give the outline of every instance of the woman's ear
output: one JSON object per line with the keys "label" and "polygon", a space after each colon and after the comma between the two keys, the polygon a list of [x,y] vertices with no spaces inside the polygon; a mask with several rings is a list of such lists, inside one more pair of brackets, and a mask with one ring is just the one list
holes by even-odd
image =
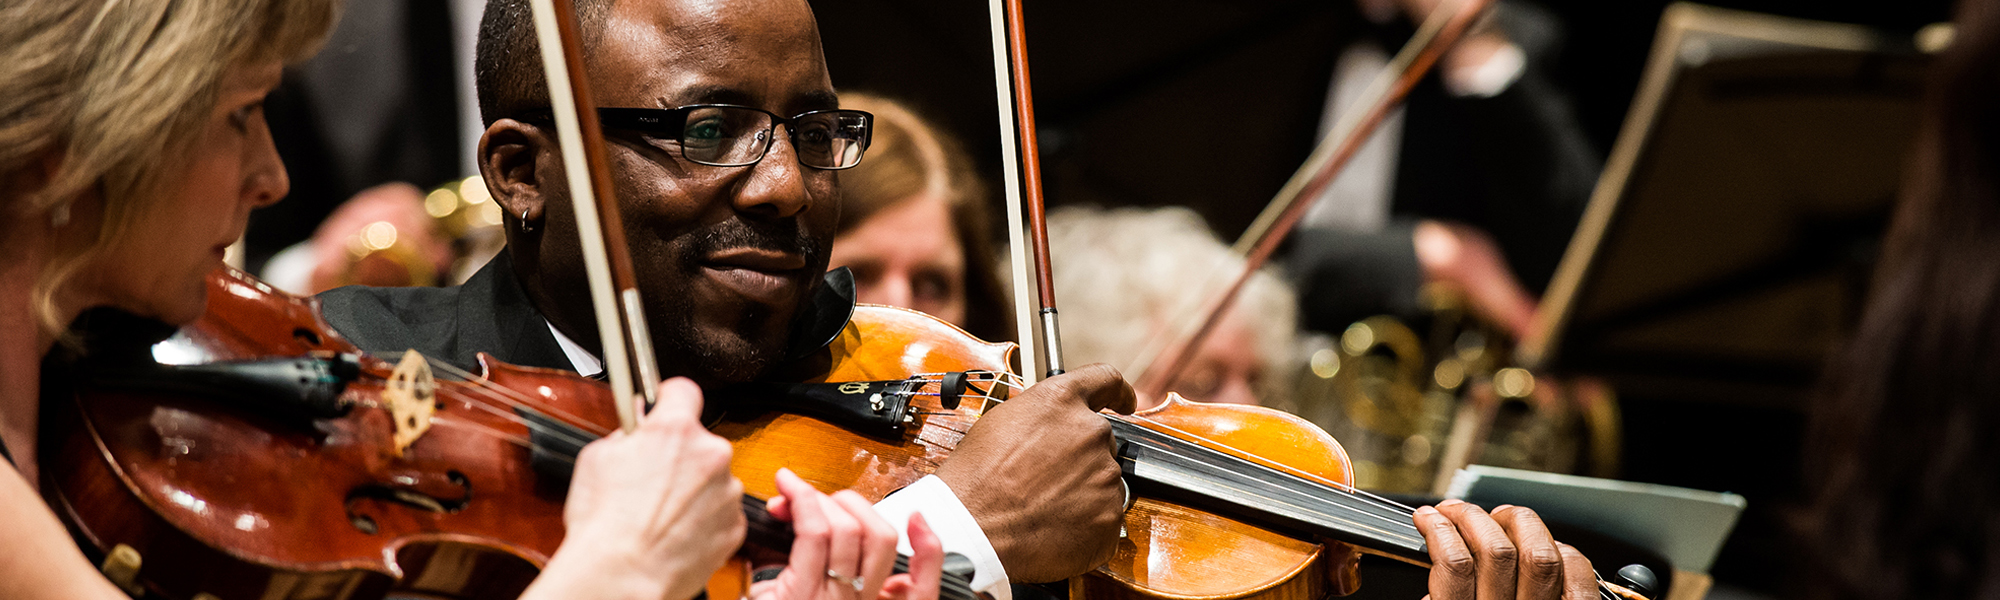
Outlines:
{"label": "woman's ear", "polygon": [[540,130],[532,125],[510,119],[501,119],[488,127],[480,139],[478,149],[478,168],[494,200],[502,210],[508,236],[533,232],[541,228],[546,200],[541,190],[541,174],[538,170],[538,158],[544,144],[552,143]]}

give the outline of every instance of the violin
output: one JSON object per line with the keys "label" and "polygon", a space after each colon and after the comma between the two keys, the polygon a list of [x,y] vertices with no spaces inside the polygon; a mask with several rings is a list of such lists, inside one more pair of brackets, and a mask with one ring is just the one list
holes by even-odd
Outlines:
{"label": "violin", "polygon": [[[100,551],[107,576],[130,592],[149,591],[173,598],[380,598],[392,592],[451,598],[517,597],[557,549],[564,535],[562,508],[570,469],[583,445],[616,429],[618,421],[608,386],[572,372],[510,365],[483,354],[477,375],[409,352],[396,362],[364,354],[320,319],[315,301],[286,294],[226,266],[210,275],[208,310],[162,343],[144,331],[162,327],[110,313],[92,314],[82,327],[95,344],[48,379],[44,496],[81,543]],[[772,563],[790,550],[789,526],[769,516],[757,496],[744,497],[750,530],[740,557]],[[941,597],[972,600],[969,573],[948,559]],[[758,473],[761,497],[776,496],[769,471],[746,467],[739,458],[738,473]],[[858,336],[875,314],[909,318],[886,310],[865,310],[846,336]],[[123,332],[108,341],[96,331]]]}

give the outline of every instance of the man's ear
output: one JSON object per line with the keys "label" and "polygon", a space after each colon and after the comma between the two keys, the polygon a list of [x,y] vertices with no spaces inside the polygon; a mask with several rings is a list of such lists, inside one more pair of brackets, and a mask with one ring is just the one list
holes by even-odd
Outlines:
{"label": "man's ear", "polygon": [[538,172],[538,157],[544,144],[552,143],[537,127],[511,119],[501,119],[488,127],[478,143],[478,168],[493,198],[503,211],[508,234],[540,229],[546,199],[541,190],[543,173]]}

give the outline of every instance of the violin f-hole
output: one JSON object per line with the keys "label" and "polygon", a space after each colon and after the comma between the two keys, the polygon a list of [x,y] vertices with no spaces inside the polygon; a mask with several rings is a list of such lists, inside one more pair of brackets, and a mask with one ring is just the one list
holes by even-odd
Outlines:
{"label": "violin f-hole", "polygon": [[455,470],[445,473],[441,479],[435,476],[421,477],[402,475],[391,477],[398,482],[390,484],[378,483],[356,488],[348,493],[345,504],[350,522],[359,530],[373,535],[378,520],[366,510],[367,505],[394,505],[438,515],[457,513],[469,505],[472,499],[471,481],[462,473]]}

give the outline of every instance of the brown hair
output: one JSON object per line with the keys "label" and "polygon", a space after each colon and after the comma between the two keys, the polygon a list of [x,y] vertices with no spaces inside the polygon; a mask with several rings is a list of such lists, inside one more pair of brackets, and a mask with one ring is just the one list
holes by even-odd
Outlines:
{"label": "brown hair", "polygon": [[1804,557],[1811,565],[1805,591],[1812,597],[1890,599],[1987,597],[2000,592],[2000,433],[2000,109],[2000,7],[1990,0],[1969,0],[1959,7],[1957,40],[1934,64],[1920,138],[1876,273],[1870,300],[1854,338],[1834,359],[1808,430],[1807,462],[1815,496],[1801,523]]}
{"label": "brown hair", "polygon": [[0,10],[0,182],[11,186],[48,156],[60,159],[60,168],[41,189],[0,198],[0,211],[8,218],[40,218],[93,187],[102,197],[105,215],[94,245],[66,256],[53,257],[37,282],[33,300],[38,319],[51,331],[61,330],[54,294],[93,255],[124,238],[124,232],[162,207],[160,191],[185,168],[188,152],[218,99],[223,74],[234,66],[271,59],[297,60],[314,51],[335,22],[338,0],[108,0],[96,2],[10,2]]}
{"label": "brown hair", "polygon": [[966,318],[961,328],[987,341],[1013,340],[1015,333],[1006,293],[996,273],[997,257],[990,236],[991,196],[958,142],[905,106],[887,98],[865,93],[842,93],[842,108],[867,111],[875,115],[873,138],[864,160],[856,167],[840,172],[843,211],[837,236],[847,234],[880,211],[922,194],[937,194],[945,200],[965,263]]}

